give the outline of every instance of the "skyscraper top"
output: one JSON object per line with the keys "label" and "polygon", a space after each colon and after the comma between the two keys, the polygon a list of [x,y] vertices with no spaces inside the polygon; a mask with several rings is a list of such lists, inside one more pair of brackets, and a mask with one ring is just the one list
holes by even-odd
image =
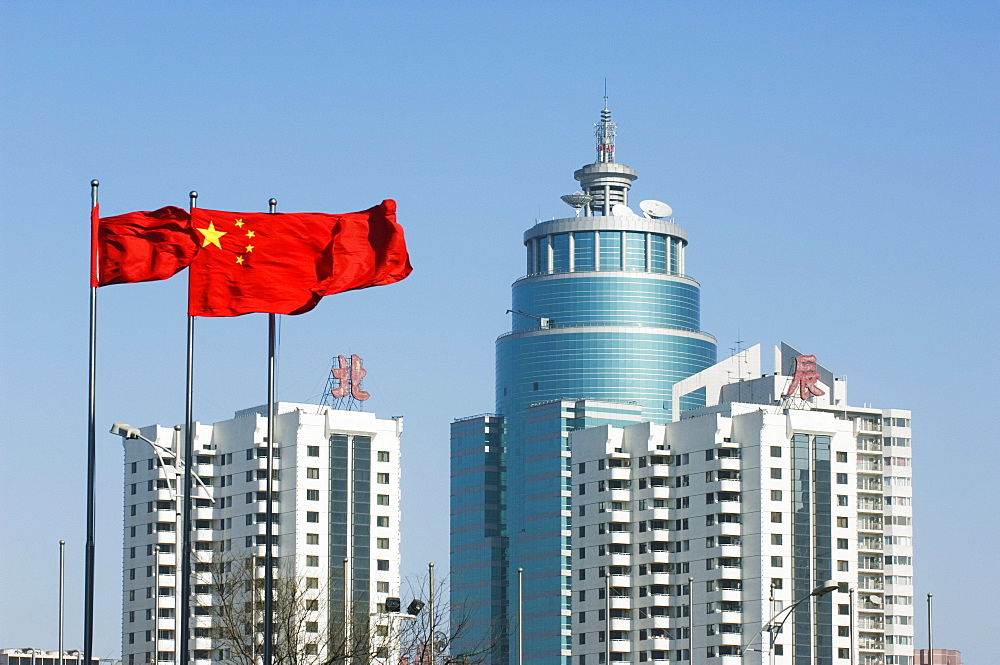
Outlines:
{"label": "skyscraper top", "polygon": [[601,112],[601,118],[600,122],[595,124],[595,134],[597,141],[597,163],[613,163],[615,160],[615,139],[617,132],[617,125],[611,119],[611,113],[608,107],[608,98],[605,93],[604,100],[604,108]]}

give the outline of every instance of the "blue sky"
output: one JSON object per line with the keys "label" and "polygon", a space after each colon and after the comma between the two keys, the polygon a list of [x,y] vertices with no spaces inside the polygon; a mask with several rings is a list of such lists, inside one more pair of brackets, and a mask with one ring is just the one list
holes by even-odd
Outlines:
{"label": "blue sky", "polygon": [[[1000,9],[995,2],[515,3],[178,3],[3,3],[0,12],[0,178],[3,183],[0,354],[3,481],[0,485],[0,646],[55,647],[58,540],[68,541],[67,646],[81,646],[87,383],[87,263],[89,180],[99,178],[104,214],[185,204],[193,188],[206,208],[261,211],[274,196],[281,211],[353,211],[395,197],[416,271],[401,284],[326,299],[314,312],[281,321],[279,399],[317,401],[335,354],[363,355],[371,407],[379,416],[405,415],[403,568],[418,575],[428,561],[447,567],[448,423],[455,418],[493,410],[493,340],[508,328],[509,284],[523,273],[522,232],[536,221],[571,214],[558,197],[576,189],[573,170],[593,160],[592,134],[606,77],[611,109],[619,126],[618,159],[639,171],[634,196],[666,200],[690,235],[688,270],[703,286],[703,328],[717,336],[721,354],[736,344],[786,340],[850,379],[850,401],[914,410],[917,646],[925,645],[923,605],[927,591],[935,596],[935,646],[962,649],[967,662],[989,662],[997,611],[988,591],[999,543],[993,504],[998,320],[998,140]],[[185,280],[109,288],[100,291],[97,653],[120,652],[122,444],[104,430],[114,420],[172,425],[183,420]],[[265,400],[266,315],[198,321],[195,416],[210,423]]]}

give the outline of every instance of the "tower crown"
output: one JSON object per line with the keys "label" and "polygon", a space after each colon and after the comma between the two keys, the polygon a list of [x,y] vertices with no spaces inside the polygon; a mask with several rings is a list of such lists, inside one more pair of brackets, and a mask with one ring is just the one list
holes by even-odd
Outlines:
{"label": "tower crown", "polygon": [[595,134],[597,142],[597,161],[578,169],[574,174],[574,178],[580,182],[584,193],[592,197],[589,207],[585,211],[587,215],[610,216],[612,207],[617,204],[628,205],[628,192],[632,183],[637,177],[637,172],[623,164],[615,163],[615,138],[617,134],[617,125],[611,119],[611,113],[607,105],[606,95],[600,122],[595,124]]}
{"label": "tower crown", "polygon": [[615,139],[617,132],[617,124],[611,120],[611,114],[607,104],[607,95],[604,99],[605,104],[604,108],[601,112],[601,118],[600,122],[595,124],[595,134],[597,141],[597,163],[613,163],[615,160]]}

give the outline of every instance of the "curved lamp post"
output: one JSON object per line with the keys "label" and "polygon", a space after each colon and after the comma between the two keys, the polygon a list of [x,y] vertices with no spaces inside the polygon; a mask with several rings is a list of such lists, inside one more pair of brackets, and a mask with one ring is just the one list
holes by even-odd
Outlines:
{"label": "curved lamp post", "polygon": [[[814,588],[810,593],[774,614],[746,644],[740,651],[741,660],[752,643],[767,629],[769,633],[769,653],[773,663],[775,641],[780,633],[786,620],[791,616],[792,612],[797,606],[813,597],[819,597],[838,589],[840,584],[832,580],[828,580],[822,584]],[[775,622],[781,614],[786,614],[776,625]]]}

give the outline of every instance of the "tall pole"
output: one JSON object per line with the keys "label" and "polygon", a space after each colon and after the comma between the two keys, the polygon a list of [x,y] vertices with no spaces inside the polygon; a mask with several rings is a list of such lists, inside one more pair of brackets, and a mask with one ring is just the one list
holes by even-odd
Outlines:
{"label": "tall pole", "polygon": [[849,593],[850,629],[850,665],[855,665],[855,609],[854,600],[855,588],[850,588]]}
{"label": "tall pole", "polygon": [[65,575],[65,540],[59,540],[59,581],[58,626],[58,635],[59,665],[64,665],[64,603]]}
{"label": "tall pole", "polygon": [[428,606],[429,630],[428,640],[426,652],[429,652],[429,661],[424,665],[434,665],[435,657],[434,633],[436,628],[434,603],[435,597],[434,564],[432,561],[428,566],[429,581]]}
{"label": "tall pole", "polygon": [[934,660],[933,653],[933,646],[932,619],[933,613],[932,600],[933,596],[932,593],[927,593],[928,620],[927,628],[928,634],[928,654],[927,665],[933,665]]}
{"label": "tall pole", "polygon": [[[272,542],[273,530],[273,448],[275,428],[275,368],[276,346],[276,314],[268,313],[268,372],[267,399],[268,403],[266,484],[265,573],[264,641],[263,665],[273,665],[273,606],[274,602],[273,583],[273,546]],[[269,214],[276,214],[277,200],[272,197],[269,201]],[[345,586],[347,580],[345,575]]]}
{"label": "tall pole", "polygon": [[351,652],[349,648],[350,634],[350,608],[349,563],[350,559],[344,556],[343,563],[343,578],[344,584],[343,599],[344,603],[343,620],[343,637],[344,641],[343,656],[344,663],[346,663]]}
{"label": "tall pole", "polygon": [[611,575],[611,566],[606,567],[605,584],[605,661],[606,665],[610,665],[611,659]]}
{"label": "tall pole", "polygon": [[688,579],[689,593],[689,619],[688,623],[689,633],[689,659],[692,664],[694,663],[694,648],[693,644],[694,632],[694,605],[693,601],[694,591],[694,579],[690,576]]}
{"label": "tall pole", "polygon": [[89,342],[89,387],[86,521],[85,562],[84,622],[83,648],[85,665],[90,665],[93,651],[95,564],[96,443],[96,419],[95,415],[96,393],[97,297],[97,268],[98,264],[97,249],[97,225],[93,218],[97,212],[99,180],[91,180],[91,278],[90,301]]}
{"label": "tall pole", "polygon": [[518,568],[518,594],[517,617],[517,665],[522,665],[523,661],[523,568]]}
{"label": "tall pole", "polygon": [[[179,661],[181,665],[189,663],[190,580],[191,572],[191,544],[190,540],[192,500],[194,445],[193,395],[194,349],[194,317],[189,315],[187,321],[186,380],[185,413],[185,438],[183,458],[184,466],[181,536],[179,544],[181,551],[179,629],[177,636],[179,643]],[[192,191],[189,195],[190,207],[192,211],[197,207],[198,192]]]}

